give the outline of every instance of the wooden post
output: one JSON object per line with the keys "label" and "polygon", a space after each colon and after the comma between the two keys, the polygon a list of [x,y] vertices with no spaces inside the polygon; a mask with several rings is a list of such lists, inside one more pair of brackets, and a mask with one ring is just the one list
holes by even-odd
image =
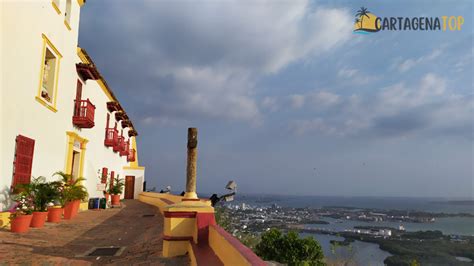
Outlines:
{"label": "wooden post", "polygon": [[187,199],[197,199],[196,188],[196,184],[197,162],[197,128],[188,128],[187,156],[186,188],[186,192],[184,196]]}

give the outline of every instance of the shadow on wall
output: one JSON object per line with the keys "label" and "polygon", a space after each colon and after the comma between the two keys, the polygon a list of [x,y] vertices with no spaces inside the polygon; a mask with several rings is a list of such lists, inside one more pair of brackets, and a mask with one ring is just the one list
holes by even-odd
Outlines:
{"label": "shadow on wall", "polygon": [[6,211],[12,206],[13,202],[11,198],[10,187],[6,186],[0,190],[0,212],[2,211]]}

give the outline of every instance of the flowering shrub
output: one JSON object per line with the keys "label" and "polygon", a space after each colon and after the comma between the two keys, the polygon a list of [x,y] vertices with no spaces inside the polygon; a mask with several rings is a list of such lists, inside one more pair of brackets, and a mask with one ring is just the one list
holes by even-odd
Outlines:
{"label": "flowering shrub", "polygon": [[14,200],[18,203],[17,204],[10,216],[12,218],[23,215],[27,215],[32,214],[33,210],[34,210],[33,199],[28,193],[27,193],[22,192],[14,196]]}

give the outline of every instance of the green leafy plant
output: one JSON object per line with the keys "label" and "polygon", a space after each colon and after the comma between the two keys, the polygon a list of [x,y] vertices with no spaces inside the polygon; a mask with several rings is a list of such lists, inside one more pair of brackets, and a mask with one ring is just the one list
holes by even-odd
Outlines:
{"label": "green leafy plant", "polygon": [[64,206],[69,202],[76,200],[83,200],[87,199],[88,195],[87,189],[81,183],[86,179],[82,177],[75,178],[71,175],[60,171],[54,174],[54,176],[60,176],[60,181],[59,179],[60,184],[58,188],[60,195],[61,193],[60,201],[62,206]]}
{"label": "green leafy plant", "polygon": [[271,260],[290,265],[324,265],[324,257],[322,249],[318,242],[311,237],[304,238],[300,238],[297,232],[291,231],[286,234],[284,234],[277,229],[272,229],[262,234],[260,243],[256,247],[256,254],[265,260]]}
{"label": "green leafy plant", "polygon": [[119,178],[119,175],[117,175],[114,179],[114,180],[113,184],[111,184],[109,189],[109,193],[113,195],[118,195],[122,193],[123,192],[124,184],[124,180]]}
{"label": "green leafy plant", "polygon": [[49,203],[53,202],[55,200],[59,198],[59,193],[56,182],[46,182],[46,178],[41,176],[37,178],[34,178],[30,184],[30,187],[33,200],[34,207],[34,211],[43,211],[41,212],[47,211],[47,207]]}

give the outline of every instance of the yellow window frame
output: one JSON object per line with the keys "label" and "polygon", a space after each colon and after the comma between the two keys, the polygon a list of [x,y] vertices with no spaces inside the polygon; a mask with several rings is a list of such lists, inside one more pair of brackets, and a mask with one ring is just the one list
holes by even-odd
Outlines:
{"label": "yellow window frame", "polygon": [[67,147],[66,157],[65,162],[65,173],[68,174],[72,174],[72,164],[74,149],[74,143],[79,142],[80,144],[79,172],[77,176],[82,177],[83,177],[84,163],[85,160],[86,146],[89,141],[87,139],[80,136],[76,133],[71,131],[67,131],[66,134],[68,138]]}
{"label": "yellow window frame", "polygon": [[53,0],[51,2],[51,3],[53,7],[57,13],[57,14],[61,14],[61,11],[57,3]]}
{"label": "yellow window frame", "polygon": [[[37,101],[53,112],[57,112],[56,103],[57,105],[57,93],[59,74],[60,66],[60,62],[62,58],[62,55],[45,34],[42,34],[43,41],[42,52],[40,67],[39,81],[38,90],[37,96],[35,97]],[[41,97],[42,85],[44,70],[44,64],[46,53],[47,48],[53,51],[57,57],[57,64],[55,70],[55,76],[53,92],[52,103],[47,101]]]}

